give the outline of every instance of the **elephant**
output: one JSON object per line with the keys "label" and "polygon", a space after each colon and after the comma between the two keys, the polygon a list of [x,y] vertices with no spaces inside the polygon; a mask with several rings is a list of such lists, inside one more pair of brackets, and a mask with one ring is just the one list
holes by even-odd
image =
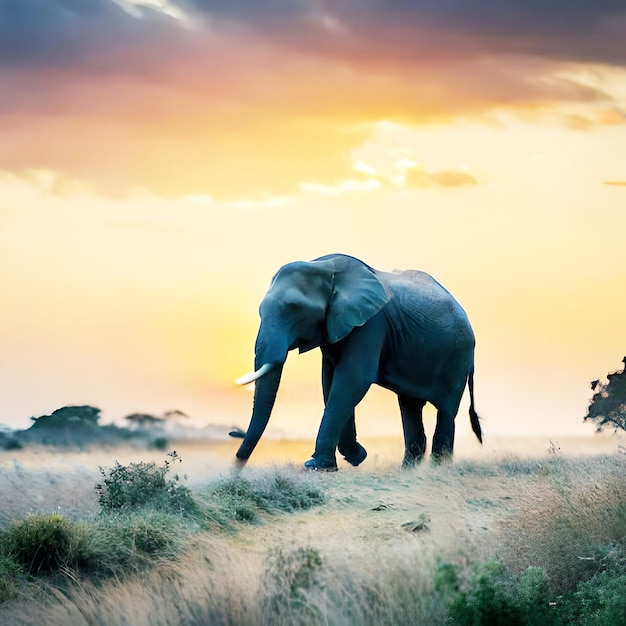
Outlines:
{"label": "elephant", "polygon": [[255,383],[253,408],[249,426],[236,453],[236,462],[241,468],[249,458],[267,426],[274,404],[284,364],[289,351],[297,348],[302,353],[320,347],[322,355],[322,392],[325,406],[311,459],[303,465],[310,470],[337,471],[336,450],[354,467],[367,457],[367,450],[356,440],[355,409],[373,383],[397,393],[404,434],[404,466],[413,466],[425,456],[427,442],[422,419],[422,409],[428,401],[438,410],[432,445],[432,459],[447,460],[453,455],[455,419],[466,384],[469,388],[470,402],[469,414],[472,430],[482,444],[481,426],[474,405],[474,334],[465,311],[450,293],[427,273],[415,270],[386,272],[377,270],[356,258],[342,254],[330,254],[307,262],[299,261],[286,264],[275,274],[259,308],[261,320],[255,346],[254,371],[238,380],[240,384]]}

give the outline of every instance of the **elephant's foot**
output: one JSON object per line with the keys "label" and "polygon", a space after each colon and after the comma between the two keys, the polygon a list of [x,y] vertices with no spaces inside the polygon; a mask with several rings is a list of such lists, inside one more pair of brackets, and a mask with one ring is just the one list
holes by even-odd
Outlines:
{"label": "elephant's foot", "polygon": [[343,455],[346,461],[352,465],[357,466],[363,462],[367,456],[367,452],[365,448],[360,444],[357,441],[356,444],[349,452],[345,452],[341,449],[339,450]]}
{"label": "elephant's foot", "polygon": [[405,454],[402,463],[402,469],[410,469],[415,467],[421,463],[425,455],[416,456],[410,455]]}
{"label": "elephant's foot", "polygon": [[431,463],[434,465],[440,465],[452,463],[453,455],[451,450],[443,450],[445,451],[437,452],[433,451],[431,454]]}
{"label": "elephant's foot", "polygon": [[325,462],[319,461],[313,458],[304,463],[304,468],[309,471],[336,472],[338,469],[336,462]]}
{"label": "elephant's foot", "polygon": [[408,448],[406,448],[402,464],[402,469],[408,469],[417,466],[423,459],[425,454],[426,442],[425,441],[415,442]]}

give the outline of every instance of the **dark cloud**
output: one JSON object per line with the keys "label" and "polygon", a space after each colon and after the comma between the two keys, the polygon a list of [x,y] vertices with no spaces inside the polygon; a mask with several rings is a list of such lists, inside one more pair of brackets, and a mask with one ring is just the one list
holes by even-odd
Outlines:
{"label": "dark cloud", "polygon": [[[603,62],[626,66],[626,6],[622,0],[466,0],[413,1],[353,0],[172,0],[172,4],[194,19],[208,18],[199,25],[200,34],[205,27],[218,31],[231,27],[239,27],[278,46],[288,47],[295,54],[331,54],[350,62],[385,60],[404,62],[450,58],[464,59],[469,54],[523,54],[563,60]],[[195,35],[171,18],[152,10],[142,10],[142,19],[134,18],[110,0],[0,0],[0,66],[39,64],[102,62],[113,47],[152,46],[156,56],[169,54],[174,41],[180,46]]]}
{"label": "dark cloud", "polygon": [[261,2],[257,0],[183,0],[178,2],[178,6],[184,8],[192,8],[197,11],[203,12],[213,15],[246,22],[265,22],[274,20],[278,18],[298,17],[317,10],[321,3],[314,0],[265,0]]}
{"label": "dark cloud", "polygon": [[153,45],[158,42],[166,49],[168,40],[181,38],[181,29],[172,19],[155,11],[144,11],[142,19],[133,18],[110,0],[0,0],[0,68],[22,68],[30,66],[40,67],[101,65],[122,47],[136,49],[144,45]]}
{"label": "dark cloud", "polygon": [[[499,54],[524,54],[577,61],[603,62],[626,65],[626,6],[622,0],[551,0],[437,0],[330,0],[323,2],[311,0],[271,0],[267,2],[215,0],[187,0],[187,4],[197,11],[246,24],[249,28],[275,36],[279,34],[283,42],[295,48],[309,47],[320,52],[329,48],[335,53],[343,51],[346,55],[364,52],[362,46],[370,45],[380,53],[401,51],[405,54],[420,54],[429,49],[432,56],[438,57],[446,53],[463,57],[470,42],[476,52]],[[319,24],[330,24],[313,18],[336,18],[347,30],[341,38],[329,29],[325,34]],[[452,43],[457,49],[444,49]]]}

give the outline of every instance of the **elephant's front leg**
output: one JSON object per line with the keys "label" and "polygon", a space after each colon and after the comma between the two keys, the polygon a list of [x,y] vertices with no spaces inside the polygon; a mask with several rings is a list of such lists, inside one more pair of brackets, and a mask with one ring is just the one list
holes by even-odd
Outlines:
{"label": "elephant's front leg", "polygon": [[[344,457],[348,463],[357,466],[364,461],[367,456],[367,451],[357,440],[355,420],[355,412],[353,410],[339,437],[337,448]],[[324,355],[322,363],[322,387],[325,406],[328,401],[332,384],[334,371],[334,367],[330,358]]]}
{"label": "elephant's front leg", "polygon": [[[341,437],[345,429],[350,434],[353,424],[354,407],[363,397],[369,385],[358,395],[358,399],[354,400],[355,394],[350,390],[337,391],[340,387],[336,378],[328,402],[327,402],[316,440],[315,449],[311,460],[304,463],[307,469],[330,471],[336,471],[337,467],[335,453]],[[356,442],[352,434],[352,441]]]}
{"label": "elephant's front leg", "polygon": [[354,427],[354,409],[364,396],[374,380],[375,370],[367,366],[366,360],[350,359],[342,360],[334,369],[333,377],[324,412],[316,440],[315,451],[311,460],[305,463],[306,469],[333,471],[337,469],[335,453],[341,437],[345,433],[345,440],[356,443]]}
{"label": "elephant's front leg", "polygon": [[344,457],[347,462],[354,466],[357,466],[364,461],[367,456],[367,451],[357,440],[355,420],[355,413],[353,409],[351,416],[344,427],[339,438],[337,449]]}

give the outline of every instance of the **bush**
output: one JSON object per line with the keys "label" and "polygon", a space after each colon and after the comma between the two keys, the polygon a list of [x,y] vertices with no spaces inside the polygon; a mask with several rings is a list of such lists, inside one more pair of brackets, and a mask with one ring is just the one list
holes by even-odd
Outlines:
{"label": "bush", "polygon": [[[575,589],[551,599],[546,572],[542,568],[531,566],[520,576],[515,575],[499,561],[490,561],[474,566],[469,582],[461,589],[455,567],[448,564],[438,565],[434,577],[434,589],[448,601],[448,614],[453,624],[461,626],[503,625],[510,626],[541,626],[577,624],[587,626],[621,626],[626,623],[626,552],[617,546],[604,547],[605,558],[602,566],[607,568],[584,581],[579,582]],[[597,546],[598,552],[602,552],[602,546]]]}
{"label": "bush", "polygon": [[171,468],[171,464],[181,460],[175,451],[168,454],[172,460],[166,460],[163,465],[159,467],[153,462],[149,463],[139,462],[124,466],[116,462],[113,468],[99,468],[103,478],[103,482],[96,485],[100,505],[103,510],[130,510],[145,507],[150,507],[159,511],[174,512],[184,514],[194,514],[198,512],[198,507],[192,496],[190,491],[186,486],[179,484],[180,479],[178,475],[168,476]]}
{"label": "bush", "polygon": [[581,582],[572,597],[564,602],[565,610],[563,614],[564,623],[577,624],[583,624],[587,626],[623,626],[626,622],[626,575],[615,576],[605,571],[588,581]]}
{"label": "bush", "polygon": [[476,566],[466,591],[459,591],[449,605],[449,614],[454,624],[473,626],[483,625],[524,626],[539,626],[557,624],[555,611],[549,602],[546,573],[539,567],[530,567],[518,578],[508,571],[500,561],[490,561]]}

